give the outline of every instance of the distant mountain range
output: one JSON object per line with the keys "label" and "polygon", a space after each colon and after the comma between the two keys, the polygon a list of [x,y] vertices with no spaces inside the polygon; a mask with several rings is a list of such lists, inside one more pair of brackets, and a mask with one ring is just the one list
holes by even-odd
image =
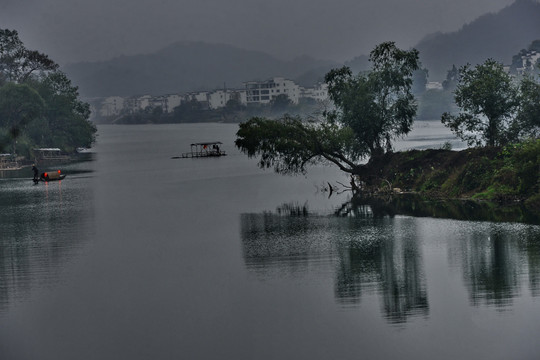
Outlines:
{"label": "distant mountain range", "polygon": [[516,0],[514,3],[495,14],[487,14],[480,17],[471,23],[464,26],[458,31],[446,34],[440,33],[427,36],[414,47],[420,51],[420,57],[424,67],[428,68],[431,82],[445,80],[447,72],[454,64],[459,67],[468,63],[473,64],[483,63],[487,58],[492,58],[504,64],[511,64],[512,56],[517,54],[520,50],[526,48],[533,40],[540,39],[540,3],[533,0]]}
{"label": "distant mountain range", "polygon": [[[178,42],[152,54],[119,57],[108,61],[78,63],[67,65],[63,69],[72,80],[75,85],[79,86],[81,95],[85,97],[98,97],[115,95],[122,96],[149,94],[155,95],[221,88],[225,87],[236,88],[241,87],[243,81],[262,80],[276,76],[280,76],[292,79],[304,86],[311,86],[322,79],[327,71],[342,64],[319,60],[304,56],[291,61],[282,61],[263,52],[246,50],[228,45],[197,42]],[[467,63],[476,64],[492,58],[505,64],[510,64],[513,55],[529,45],[533,40],[540,39],[540,3],[534,0],[516,0],[513,4],[494,14],[484,15],[455,32],[433,34],[426,37],[415,46],[420,52],[420,57],[424,67],[429,68],[429,81],[442,81],[454,63],[458,67]],[[366,70],[369,65],[366,54],[357,57],[346,63],[355,71]]]}
{"label": "distant mountain range", "polygon": [[[81,95],[85,97],[117,96],[125,96],[149,94],[155,95],[202,90],[211,90],[224,87],[235,88],[241,87],[243,81],[264,80],[276,76],[280,76],[292,79],[313,70],[317,74],[324,73],[337,65],[335,63],[313,59],[305,55],[290,61],[282,61],[262,52],[245,50],[229,45],[194,42],[178,42],[152,54],[119,57],[108,61],[79,63],[68,65],[63,68],[75,85],[79,86]],[[305,82],[309,82],[313,79],[308,75]]]}

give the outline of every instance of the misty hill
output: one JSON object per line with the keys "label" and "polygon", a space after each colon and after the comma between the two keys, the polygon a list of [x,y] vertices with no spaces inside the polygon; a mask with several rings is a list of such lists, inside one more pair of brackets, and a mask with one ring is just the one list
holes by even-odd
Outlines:
{"label": "misty hill", "polygon": [[302,82],[309,82],[312,78],[316,79],[320,69],[329,69],[333,66],[332,62],[316,60],[306,56],[300,57],[291,61],[282,61],[262,52],[244,50],[233,46],[198,42],[178,42],[152,54],[119,57],[108,61],[77,63],[65,66],[63,70],[79,88],[81,95],[87,97],[98,97],[115,95],[126,96],[145,94],[154,94],[154,95],[202,90],[212,90],[226,86],[230,88],[241,87],[243,81],[262,80],[276,76],[281,76],[293,79],[312,70],[318,69],[314,75],[305,77]]}
{"label": "misty hill", "polygon": [[420,58],[424,66],[428,68],[430,81],[440,81],[445,79],[447,72],[454,64],[459,67],[468,63],[473,64],[483,63],[487,58],[492,58],[504,64],[511,64],[512,56],[528,46],[533,40],[540,39],[540,3],[533,0],[516,0],[513,4],[494,14],[487,14],[464,26],[458,32],[432,34],[421,41],[414,47],[420,51]]}

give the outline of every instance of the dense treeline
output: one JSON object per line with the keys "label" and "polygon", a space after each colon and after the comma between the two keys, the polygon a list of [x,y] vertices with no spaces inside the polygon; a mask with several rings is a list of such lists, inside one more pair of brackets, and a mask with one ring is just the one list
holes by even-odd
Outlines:
{"label": "dense treeline", "polygon": [[101,119],[104,123],[125,124],[154,124],[177,123],[208,122],[216,122],[239,123],[255,116],[262,116],[270,118],[279,118],[285,114],[300,115],[309,114],[313,116],[323,111],[328,104],[319,102],[313,99],[301,99],[298,104],[293,104],[286,94],[281,94],[266,105],[252,106],[246,106],[241,104],[239,100],[233,99],[229,100],[225,107],[216,109],[209,109],[201,102],[194,100],[188,102],[184,102],[178,106],[170,113],[164,112],[161,107],[148,107],[142,110],[135,112],[125,113],[115,118]]}
{"label": "dense treeline", "polygon": [[28,157],[32,155],[32,149],[38,147],[56,147],[66,152],[73,152],[78,147],[90,147],[95,140],[96,128],[89,120],[90,114],[90,106],[79,99],[78,89],[72,85],[66,75],[59,70],[59,66],[46,55],[26,48],[19,38],[17,31],[4,29],[0,29],[0,153],[7,152]]}

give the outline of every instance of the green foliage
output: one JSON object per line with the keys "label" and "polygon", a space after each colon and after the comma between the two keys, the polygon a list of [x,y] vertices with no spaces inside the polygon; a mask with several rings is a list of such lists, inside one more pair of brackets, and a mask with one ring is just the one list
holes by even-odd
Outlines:
{"label": "green foliage", "polygon": [[173,116],[176,122],[182,123],[187,122],[195,122],[198,118],[202,117],[202,113],[204,110],[202,103],[194,99],[190,101],[182,102],[179,106],[174,109],[174,114]]}
{"label": "green foliage", "polygon": [[441,147],[442,150],[452,150],[452,144],[448,141],[446,141]]}
{"label": "green foliage", "polygon": [[443,82],[442,85],[444,90],[449,91],[454,91],[457,85],[459,74],[458,70],[455,65],[452,65],[452,69],[448,70],[446,78]]}
{"label": "green foliage", "polygon": [[448,178],[449,174],[448,170],[444,169],[436,169],[429,173],[423,180],[420,189],[422,192],[431,191],[438,191],[444,183]]}
{"label": "green foliage", "polygon": [[23,42],[19,39],[17,31],[14,30],[0,29],[0,72],[3,76],[4,81],[19,83],[28,79],[33,72],[42,72],[57,71],[59,66],[45,55],[36,51],[29,50],[25,48]]}
{"label": "green foliage", "polygon": [[260,157],[259,168],[273,168],[277,173],[288,174],[305,173],[307,165],[314,165],[320,163],[334,163],[344,171],[352,173],[356,167],[354,162],[360,157],[360,153],[354,149],[356,145],[353,132],[348,128],[343,128],[331,123],[316,123],[304,122],[298,117],[285,116],[279,120],[271,120],[255,117],[244,123],[240,124],[235,145],[250,157]]}
{"label": "green foliage", "polygon": [[457,185],[462,193],[467,193],[478,189],[487,187],[491,181],[491,174],[493,169],[489,159],[484,157],[472,159],[466,163],[464,167],[461,171],[457,179]]}
{"label": "green foliage", "polygon": [[260,156],[259,166],[263,168],[273,167],[276,172],[285,174],[304,173],[307,165],[322,163],[333,163],[345,172],[354,173],[359,169],[358,161],[367,156],[379,155],[392,148],[392,140],[409,132],[416,112],[416,104],[411,90],[413,72],[418,69],[418,54],[416,50],[406,51],[398,49],[392,41],[378,45],[370,54],[370,60],[373,65],[372,71],[354,76],[348,67],[331,70],[325,77],[330,98],[334,102],[335,110],[325,111],[323,120],[316,122],[303,122],[300,118],[287,115],[277,121],[256,117],[241,125],[237,135],[236,146],[249,156]]}
{"label": "green foliage", "polygon": [[18,138],[21,134],[28,123],[41,115],[44,107],[44,101],[36,91],[26,84],[7,83],[0,88],[0,126],[8,130],[13,141],[13,153],[17,152],[16,151],[15,145]]}
{"label": "green foliage", "polygon": [[432,90],[427,90],[419,97],[418,104],[418,114],[417,119],[422,120],[430,120],[439,119],[444,112],[448,112],[449,113],[453,112],[454,104],[452,93],[450,91]]}
{"label": "green foliage", "polygon": [[518,187],[517,189],[520,194],[532,194],[540,191],[539,183],[540,179],[540,139],[526,141],[521,144],[508,147],[505,150],[504,162],[506,167],[515,173],[515,179],[512,183],[515,187],[516,183]]}
{"label": "green foliage", "polygon": [[285,111],[291,104],[292,106],[292,102],[286,94],[281,94],[272,99],[270,104],[272,109],[272,111],[279,112]]}
{"label": "green foliage", "polygon": [[412,91],[414,94],[419,95],[423,94],[426,90],[426,86],[428,82],[429,72],[427,68],[419,68],[413,72],[413,76]]}
{"label": "green foliage", "polygon": [[540,193],[538,193],[528,198],[525,202],[526,207],[536,212],[536,213],[540,213]]}
{"label": "green foliage", "polygon": [[[18,149],[14,144],[13,153],[29,154],[29,149],[35,146],[58,147],[68,152],[72,152],[78,147],[90,147],[95,139],[96,127],[88,120],[90,115],[90,108],[88,104],[80,101],[77,87],[72,86],[71,82],[66,75],[59,71],[57,65],[45,55],[26,49],[20,40],[16,31],[0,30],[0,77],[5,82],[0,88],[0,129],[4,129],[9,132],[13,143],[18,143]],[[0,146],[5,142],[1,141]]]}
{"label": "green foliage", "polygon": [[473,199],[494,200],[498,201],[510,197],[514,197],[516,194],[516,192],[511,186],[499,184],[489,185],[485,191],[476,193],[472,197]]}
{"label": "green foliage", "polygon": [[515,138],[536,138],[540,136],[540,84],[535,81],[531,76],[525,76],[522,80],[520,84],[519,107],[515,122],[512,129]]}
{"label": "green foliage", "polygon": [[353,76],[351,70],[346,67],[332,70],[325,76],[325,80],[328,85],[329,96],[338,110],[328,113],[329,121],[337,121],[353,130],[360,145],[363,149],[365,155],[376,155],[392,149],[392,140],[410,132],[417,107],[411,90],[413,72],[419,68],[418,52],[414,50],[406,51],[398,49],[393,42],[387,42],[379,45],[370,53],[370,60],[373,65],[371,73],[363,73]]}
{"label": "green foliage", "polygon": [[510,129],[511,121],[518,104],[517,98],[518,90],[511,78],[503,69],[503,65],[490,59],[472,69],[470,65],[463,66],[459,71],[460,75],[457,87],[455,91],[455,102],[461,109],[461,113],[454,115],[447,112],[442,115],[442,122],[458,136],[470,145],[480,145],[497,146],[506,144],[511,138],[512,131]]}

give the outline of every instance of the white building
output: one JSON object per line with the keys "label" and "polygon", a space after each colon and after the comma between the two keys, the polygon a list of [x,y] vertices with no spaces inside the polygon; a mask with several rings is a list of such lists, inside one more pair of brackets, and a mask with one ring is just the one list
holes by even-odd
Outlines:
{"label": "white building", "polygon": [[174,108],[180,105],[184,97],[182,95],[178,94],[168,94],[170,95],[166,95],[166,108],[163,108],[164,112],[171,113],[174,111]]}
{"label": "white building", "polygon": [[220,108],[225,107],[226,103],[230,100],[230,92],[226,90],[214,90],[216,91],[209,92],[207,95],[207,100],[209,104],[209,108],[212,109],[216,109]]}
{"label": "white building", "polygon": [[254,104],[268,104],[279,95],[283,94],[287,95],[294,104],[298,104],[300,96],[300,87],[292,81],[281,77],[275,77],[265,81],[255,81],[245,82],[244,84],[246,88],[246,103],[248,106]]}
{"label": "white building", "polygon": [[427,91],[428,90],[443,90],[443,88],[442,83],[438,82],[427,82],[425,87]]}
{"label": "white building", "polygon": [[133,113],[144,110],[148,107],[160,107],[164,113],[172,113],[176,107],[185,102],[196,101],[201,104],[202,109],[217,109],[225,107],[228,101],[233,99],[245,106],[256,104],[268,104],[279,95],[286,94],[293,104],[298,104],[300,98],[310,98],[319,101],[328,101],[328,84],[321,83],[312,88],[302,88],[290,80],[280,77],[275,77],[265,81],[252,81],[244,83],[246,89],[221,89],[210,91],[193,92],[182,94],[172,94],[157,96],[146,95],[123,98],[118,96],[106,97],[100,104],[96,104],[100,115],[106,117],[119,115],[123,112]]}
{"label": "white building", "polygon": [[245,105],[247,104],[246,97],[246,90],[232,90],[226,89],[224,90],[217,90],[207,93],[207,99],[210,109],[215,109],[222,108],[226,106],[228,101],[233,99],[239,101],[240,104]]}
{"label": "white building", "polygon": [[190,101],[195,100],[201,102],[207,102],[208,100],[208,92],[204,91],[200,91],[202,92],[192,92],[185,94],[184,99],[186,101]]}
{"label": "white building", "polygon": [[138,110],[143,110],[152,105],[152,98],[154,98],[150,95],[145,95],[138,98],[137,99],[137,105]]}
{"label": "white building", "polygon": [[112,116],[116,116],[120,114],[124,107],[124,98],[117,96],[112,96],[104,99],[99,110],[99,115],[106,117]]}
{"label": "white building", "polygon": [[300,97],[303,98],[310,98],[319,101],[326,101],[328,98],[328,85],[324,83],[320,83],[315,86],[316,87],[310,88],[301,88],[301,92]]}
{"label": "white building", "polygon": [[527,72],[531,72],[535,70],[536,65],[540,58],[540,52],[538,52],[534,50],[530,51],[528,51],[525,55],[521,56],[522,63],[522,67],[518,68],[517,69],[518,74],[522,75]]}
{"label": "white building", "polygon": [[152,96],[148,95],[144,95],[144,96],[137,97],[137,96],[126,98],[124,100],[124,108],[127,112],[134,113],[132,112],[137,112],[144,109],[152,104]]}

